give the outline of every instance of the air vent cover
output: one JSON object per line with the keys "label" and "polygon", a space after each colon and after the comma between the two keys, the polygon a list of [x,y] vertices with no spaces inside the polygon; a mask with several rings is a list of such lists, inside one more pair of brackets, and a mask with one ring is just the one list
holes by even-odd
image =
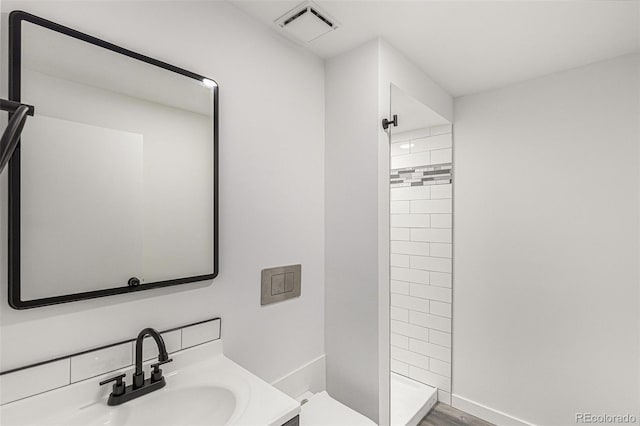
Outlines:
{"label": "air vent cover", "polygon": [[314,40],[338,28],[336,21],[323,11],[316,5],[309,1],[299,5],[282,16],[275,21],[276,25],[296,39],[305,43],[309,43]]}

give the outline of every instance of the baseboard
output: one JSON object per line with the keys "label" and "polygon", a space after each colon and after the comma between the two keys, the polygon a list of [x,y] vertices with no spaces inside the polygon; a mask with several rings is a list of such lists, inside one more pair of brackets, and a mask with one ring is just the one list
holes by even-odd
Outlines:
{"label": "baseboard", "polygon": [[326,390],[326,376],[325,355],[321,355],[282,377],[272,382],[272,385],[294,399],[306,392],[318,393]]}
{"label": "baseboard", "polygon": [[526,421],[478,403],[454,394],[452,396],[452,406],[467,413],[494,424],[502,426],[537,426],[534,424]]}

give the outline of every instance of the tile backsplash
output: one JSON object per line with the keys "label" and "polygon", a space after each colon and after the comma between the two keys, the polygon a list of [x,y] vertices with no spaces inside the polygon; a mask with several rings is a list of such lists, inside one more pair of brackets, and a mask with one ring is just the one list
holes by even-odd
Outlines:
{"label": "tile backsplash", "polygon": [[106,372],[112,371],[126,367],[134,363],[133,352],[133,342],[129,342],[106,348],[75,356],[70,357],[70,362],[71,384],[85,379],[97,376]]}
{"label": "tile backsplash", "polygon": [[438,400],[450,404],[451,396],[452,268],[452,174],[453,166],[451,125],[446,125],[392,135],[390,185],[391,236],[390,246],[391,260],[391,370],[395,372],[439,389]]}
{"label": "tile backsplash", "polygon": [[[134,365],[135,359],[135,341],[127,341],[122,343],[115,344],[56,359],[51,361],[1,373],[0,378],[0,405],[72,384],[84,380]],[[211,341],[220,339],[221,319],[212,319],[166,331],[161,333],[169,354]],[[143,343],[143,357],[146,361],[158,356],[158,349],[154,342],[148,336]]]}

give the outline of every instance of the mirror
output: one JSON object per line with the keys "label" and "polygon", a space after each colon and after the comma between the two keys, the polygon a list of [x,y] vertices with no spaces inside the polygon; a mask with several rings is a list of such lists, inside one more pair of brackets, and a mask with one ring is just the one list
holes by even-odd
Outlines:
{"label": "mirror", "polygon": [[19,145],[9,165],[9,303],[13,308],[21,309],[212,279],[217,275],[217,108],[218,86],[213,80],[142,55],[21,11],[13,11],[9,19],[9,95],[11,99],[35,106],[35,113],[24,128]]}

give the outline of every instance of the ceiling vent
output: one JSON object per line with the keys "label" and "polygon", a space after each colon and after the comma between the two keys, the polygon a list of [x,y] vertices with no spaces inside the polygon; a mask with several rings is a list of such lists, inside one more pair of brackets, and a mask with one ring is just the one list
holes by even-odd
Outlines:
{"label": "ceiling vent", "polygon": [[282,16],[275,21],[277,26],[294,38],[305,43],[309,43],[328,33],[332,32],[338,28],[336,21],[323,11],[314,3],[308,1],[299,5]]}

